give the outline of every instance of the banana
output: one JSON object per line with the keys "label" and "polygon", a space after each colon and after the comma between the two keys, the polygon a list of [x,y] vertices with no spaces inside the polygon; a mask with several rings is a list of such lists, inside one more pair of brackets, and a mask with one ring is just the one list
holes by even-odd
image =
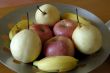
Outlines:
{"label": "banana", "polygon": [[[15,34],[23,29],[27,28],[27,20],[25,19],[18,22],[18,23],[14,25],[14,27],[10,30],[9,35],[10,41],[12,39]],[[30,21],[30,25],[32,25],[32,21]]]}
{"label": "banana", "polygon": [[48,72],[65,72],[73,69],[77,66],[78,60],[73,57],[69,56],[54,56],[50,57],[46,57],[42,59],[39,61],[37,61],[33,62],[33,65],[37,66],[40,70]]}
{"label": "banana", "polygon": [[[74,13],[65,13],[62,15],[62,19],[70,19],[77,22],[77,15]],[[84,18],[80,16],[78,16],[80,23],[85,24],[91,24],[89,21]]]}

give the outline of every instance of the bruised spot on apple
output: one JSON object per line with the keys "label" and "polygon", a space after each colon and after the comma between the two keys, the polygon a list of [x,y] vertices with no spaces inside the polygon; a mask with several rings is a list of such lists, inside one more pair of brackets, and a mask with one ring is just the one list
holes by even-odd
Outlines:
{"label": "bruised spot on apple", "polygon": [[45,42],[43,50],[45,56],[56,56],[63,55],[70,56],[74,56],[75,48],[74,50],[74,45],[72,41],[72,39],[71,41],[68,37],[60,36],[57,36],[53,37],[47,41]]}
{"label": "bruised spot on apple", "polygon": [[32,24],[34,25],[30,26],[30,29],[34,30],[37,34],[38,32],[38,36],[39,35],[42,42],[43,43],[52,37],[53,37],[53,34],[48,25],[44,25],[36,24]]}
{"label": "bruised spot on apple", "polygon": [[78,24],[74,21],[69,19],[65,19],[63,20],[62,20],[56,23],[53,29],[54,33],[54,34],[60,36],[58,35],[62,36],[65,36],[71,38],[72,38],[72,34],[77,25]]}

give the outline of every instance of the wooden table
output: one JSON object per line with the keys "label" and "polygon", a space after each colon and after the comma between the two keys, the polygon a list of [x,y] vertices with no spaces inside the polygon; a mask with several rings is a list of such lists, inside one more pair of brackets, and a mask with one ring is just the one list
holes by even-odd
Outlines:
{"label": "wooden table", "polygon": [[[72,4],[88,10],[95,14],[96,15],[100,18],[105,22],[107,22],[110,18],[110,7],[109,9],[110,5],[110,0],[51,0],[54,2],[59,2],[68,4]],[[110,57],[105,61],[107,62],[105,62],[99,67],[94,70],[95,71],[89,72],[92,73],[110,73]],[[1,18],[5,15],[14,10],[20,7],[21,6],[13,6],[15,7],[10,7],[0,8],[0,18]],[[7,68],[7,67],[0,63],[0,73],[15,73],[15,72]],[[29,3],[23,5],[31,4],[32,3],[27,2]],[[45,0],[43,1],[47,1],[49,0]]]}

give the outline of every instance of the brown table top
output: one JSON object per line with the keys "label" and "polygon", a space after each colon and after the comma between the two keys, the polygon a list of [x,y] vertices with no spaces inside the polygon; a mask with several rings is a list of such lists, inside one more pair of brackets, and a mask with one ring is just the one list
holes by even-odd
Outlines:
{"label": "brown table top", "polygon": [[[62,3],[70,4],[75,5],[88,10],[96,15],[100,18],[105,22],[107,22],[110,18],[110,7],[109,9],[110,5],[110,0],[51,0],[54,1]],[[110,73],[110,56],[104,63],[93,71],[89,73]],[[20,7],[20,6],[17,5],[16,7],[14,4],[14,7],[7,7],[1,8],[0,6],[0,18],[1,18],[8,13]],[[2,64],[0,62],[0,73],[15,73],[15,72],[11,70]],[[16,2],[16,0],[8,0],[6,1],[11,1],[12,3],[12,4]],[[7,3],[4,3],[6,0],[0,0],[3,6],[3,3],[5,4]],[[28,5],[30,3],[31,5],[31,2],[27,2]],[[41,0],[44,1],[49,1],[47,0]],[[23,0],[19,0],[22,1],[23,1]],[[25,1],[27,0],[24,0]]]}

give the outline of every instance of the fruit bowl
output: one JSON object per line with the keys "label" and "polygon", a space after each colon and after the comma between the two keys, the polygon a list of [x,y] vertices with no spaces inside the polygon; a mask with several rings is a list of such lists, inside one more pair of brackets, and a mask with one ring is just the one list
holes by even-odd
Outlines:
{"label": "fruit bowl", "polygon": [[[18,9],[13,12],[10,13],[4,17],[0,20],[0,62],[7,66],[8,67],[16,72],[23,73],[35,73],[39,71],[38,69],[31,65],[33,64],[29,63],[29,64],[20,63],[13,59],[12,54],[10,52],[9,45],[10,41],[8,36],[9,30],[10,32],[11,27],[19,21],[23,19],[25,19],[27,10],[29,13],[30,21],[35,22],[35,18],[34,15],[37,8],[37,5],[41,5],[45,3],[39,3],[41,4],[37,4],[24,7]],[[87,73],[93,70],[100,65],[106,60],[110,53],[110,49],[109,49],[110,47],[109,42],[110,44],[110,40],[107,39],[110,39],[110,33],[107,27],[105,26],[103,21],[95,15],[92,13],[86,10],[76,6],[64,4],[54,3],[50,3],[56,6],[62,13],[69,12],[74,12],[75,14],[75,9],[78,8],[79,14],[81,16],[85,18],[91,22],[97,27],[99,28],[102,33],[103,40],[103,44],[100,51],[93,55],[91,55],[84,59],[80,61],[78,67],[75,69],[69,72],[70,73],[74,73],[72,72],[79,73]]]}

